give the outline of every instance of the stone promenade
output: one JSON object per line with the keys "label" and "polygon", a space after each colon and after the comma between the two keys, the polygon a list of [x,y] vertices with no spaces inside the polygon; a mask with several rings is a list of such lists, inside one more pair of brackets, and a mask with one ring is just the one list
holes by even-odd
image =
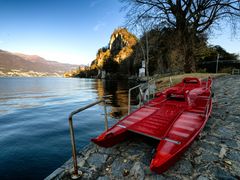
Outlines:
{"label": "stone promenade", "polygon": [[[81,179],[96,179],[100,180],[117,179],[144,179],[148,180],[177,179],[195,179],[199,180],[216,179],[240,179],[240,76],[232,76],[228,75],[214,79],[213,86],[214,96],[213,111],[211,117],[208,121],[200,136],[191,146],[177,163],[167,171],[161,175],[156,174],[150,171],[149,168],[150,162],[157,146],[157,142],[138,136],[134,136],[130,139],[111,148],[101,148],[91,143],[80,152],[78,156],[78,162],[79,170],[82,172]],[[45,179],[71,179],[69,172],[72,171],[72,161],[71,159]]]}

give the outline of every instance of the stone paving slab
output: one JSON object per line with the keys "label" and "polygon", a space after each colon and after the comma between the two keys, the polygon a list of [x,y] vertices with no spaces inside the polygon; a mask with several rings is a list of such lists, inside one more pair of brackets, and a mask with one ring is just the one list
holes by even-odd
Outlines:
{"label": "stone paving slab", "polygon": [[[144,137],[135,135],[130,139],[111,148],[103,148],[91,143],[78,153],[78,163],[79,169],[82,173],[81,179],[96,179],[100,180],[117,179],[141,179],[152,180],[175,179],[195,179],[199,180],[218,179],[225,179],[234,180],[240,179],[240,76],[229,76],[215,78],[213,85],[213,90],[215,94],[213,105],[213,112],[205,127],[199,137],[184,154],[178,162],[166,172],[160,175],[150,171],[149,166],[158,142]],[[71,179],[70,172],[73,171],[72,164],[71,159],[45,179],[61,179],[66,180]]]}

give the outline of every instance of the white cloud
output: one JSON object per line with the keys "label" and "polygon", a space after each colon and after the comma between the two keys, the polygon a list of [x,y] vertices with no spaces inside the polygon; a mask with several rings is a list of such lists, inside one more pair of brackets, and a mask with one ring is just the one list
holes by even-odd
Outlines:
{"label": "white cloud", "polygon": [[90,7],[94,7],[97,3],[97,1],[93,1],[90,3]]}
{"label": "white cloud", "polygon": [[91,9],[92,8],[101,3],[102,0],[92,0],[90,4]]}
{"label": "white cloud", "polygon": [[94,26],[93,30],[95,31],[98,31],[106,25],[104,22],[99,22]]}

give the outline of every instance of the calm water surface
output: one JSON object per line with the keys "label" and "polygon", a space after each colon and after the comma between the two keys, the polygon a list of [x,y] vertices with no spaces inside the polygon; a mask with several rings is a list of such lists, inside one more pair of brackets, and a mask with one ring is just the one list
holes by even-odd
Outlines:
{"label": "calm water surface", "polygon": [[[115,123],[117,118],[123,116],[127,111],[127,89],[131,86],[127,82],[105,81],[90,79],[76,79],[54,78],[0,78],[0,179],[42,179],[48,175],[71,157],[71,149],[68,122],[67,119],[70,112],[74,110],[97,100],[101,96],[112,93],[113,97],[107,107],[110,118],[110,124]],[[90,139],[100,133],[104,130],[104,125],[103,106],[97,105],[83,112],[74,118],[74,123],[77,141],[77,150],[81,149],[84,145],[88,144]]]}

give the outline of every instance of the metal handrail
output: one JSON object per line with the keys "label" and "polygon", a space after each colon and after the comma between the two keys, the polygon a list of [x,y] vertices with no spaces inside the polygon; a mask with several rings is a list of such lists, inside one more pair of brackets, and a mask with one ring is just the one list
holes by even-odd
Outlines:
{"label": "metal handrail", "polygon": [[[137,88],[141,89],[140,88],[141,84],[138,85],[133,87],[129,89],[128,94],[128,116],[130,114],[131,110],[131,91]],[[140,105],[141,103],[141,97],[140,99]]]}
{"label": "metal handrail", "polygon": [[232,69],[232,75],[239,75],[240,73],[240,69],[234,69],[236,68]]}
{"label": "metal handrail", "polygon": [[212,107],[208,107],[212,105],[210,103],[212,99],[212,93],[210,93],[210,94],[207,101],[207,105],[205,109],[205,118],[207,118],[209,112],[209,108],[210,108]]}
{"label": "metal handrail", "polygon": [[[140,84],[138,85],[133,87],[128,90],[128,115],[130,114],[131,110],[131,91],[135,89],[139,88],[139,90],[141,95],[141,88],[142,84]],[[153,82],[155,83],[155,79],[150,79],[147,83],[148,94],[147,99],[148,97],[147,101],[147,103],[150,99],[149,100],[150,96],[151,95],[155,95],[155,93],[152,93],[150,94],[150,90],[149,86],[150,88],[150,83]],[[142,97],[140,97],[139,102],[140,107],[142,102]]]}
{"label": "metal handrail", "polygon": [[[73,124],[73,116],[78,113],[91,107],[103,102],[104,104],[105,121],[105,128],[107,131],[108,127],[107,111],[106,106],[106,101],[105,99],[101,99],[101,100],[95,102],[83,107],[76,110],[70,113],[68,120],[69,122],[70,134],[71,138],[72,152],[73,161],[74,171],[72,177],[74,179],[78,178],[79,176],[77,164],[77,159],[76,146],[74,133]],[[106,96],[102,98],[109,97],[107,96]]]}

